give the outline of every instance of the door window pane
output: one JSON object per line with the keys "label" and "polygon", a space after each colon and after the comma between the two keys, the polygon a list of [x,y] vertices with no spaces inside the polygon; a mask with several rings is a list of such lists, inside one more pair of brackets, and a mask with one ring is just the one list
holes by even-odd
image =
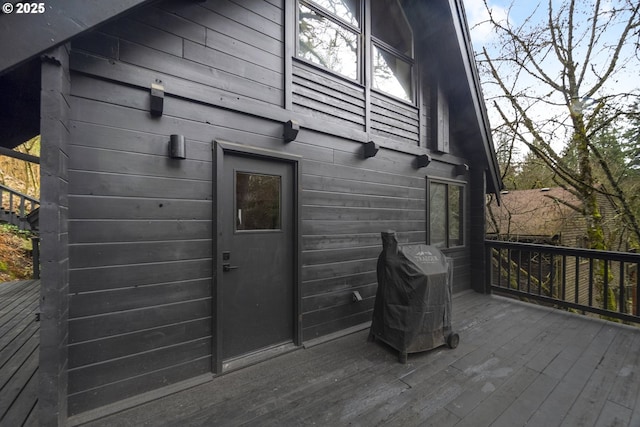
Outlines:
{"label": "door window pane", "polygon": [[447,214],[446,207],[446,185],[439,183],[431,183],[430,188],[429,209],[430,229],[430,244],[442,249],[447,246],[446,243],[447,234],[446,229],[446,218]]}
{"label": "door window pane", "polygon": [[246,173],[242,172],[236,172],[236,230],[276,230],[281,228],[281,176],[276,176]]}
{"label": "door window pane", "polygon": [[397,0],[372,0],[371,7],[372,32],[374,37],[384,42],[402,54],[412,58],[413,56],[413,36],[410,25]]}
{"label": "door window pane", "polygon": [[358,79],[358,69],[359,35],[353,32],[300,3],[299,18],[299,29],[298,52],[299,57],[324,67],[354,80]]}

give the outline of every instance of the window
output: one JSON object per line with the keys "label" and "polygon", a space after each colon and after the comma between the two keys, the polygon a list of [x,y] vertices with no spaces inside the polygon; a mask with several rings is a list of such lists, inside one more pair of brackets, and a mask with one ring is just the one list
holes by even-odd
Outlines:
{"label": "window", "polygon": [[236,201],[236,231],[259,230],[279,230],[281,226],[280,202],[281,198],[281,176],[276,176],[246,173],[242,172],[236,172],[236,181],[235,185]]}
{"label": "window", "polygon": [[360,40],[360,2],[356,0],[315,0],[307,2],[299,1],[299,18],[298,57],[319,65],[354,80],[359,80]]}
{"label": "window", "polygon": [[[415,97],[414,80],[414,51],[412,30],[398,0],[298,0],[298,36],[297,57],[325,68],[357,82],[361,81],[361,72],[363,64],[371,68],[371,81],[365,83],[374,89],[407,102],[413,102]],[[362,25],[364,21],[362,11],[370,9],[371,19],[371,58],[363,58],[362,37],[366,32]]]}
{"label": "window", "polygon": [[413,101],[413,37],[409,23],[397,0],[373,0],[371,4],[372,12],[372,87],[393,96],[409,102]]}
{"label": "window", "polygon": [[464,245],[464,184],[428,181],[428,223],[429,227],[428,238],[428,243],[439,248],[448,248]]}

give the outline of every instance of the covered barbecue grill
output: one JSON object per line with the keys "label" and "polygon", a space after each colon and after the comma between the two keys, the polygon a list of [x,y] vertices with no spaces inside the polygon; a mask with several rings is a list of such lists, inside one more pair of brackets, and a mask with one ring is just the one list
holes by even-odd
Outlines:
{"label": "covered barbecue grill", "polygon": [[451,271],[450,264],[442,252],[436,247],[422,244],[413,244],[399,245],[394,231],[382,232],[383,249],[378,259],[377,270],[378,285],[369,340],[379,339],[399,351],[399,359],[401,363],[406,363],[408,353],[426,351],[446,344],[451,348],[456,348],[460,337],[451,331]]}

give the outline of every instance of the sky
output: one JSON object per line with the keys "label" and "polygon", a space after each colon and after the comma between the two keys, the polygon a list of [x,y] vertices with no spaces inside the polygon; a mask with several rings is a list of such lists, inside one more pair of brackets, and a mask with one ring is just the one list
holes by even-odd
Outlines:
{"label": "sky", "polygon": [[[512,27],[517,27],[523,24],[528,17],[532,16],[532,20],[543,23],[547,20],[547,0],[487,0],[489,6],[498,20],[508,20]],[[493,31],[491,25],[481,23],[489,19],[484,0],[463,0],[469,26],[471,30],[471,38],[476,52],[480,52],[483,47],[487,48],[491,57],[497,57],[499,53],[493,43],[497,41],[497,36]],[[640,73],[640,62],[632,50],[627,50],[627,54],[634,59],[628,63],[627,69],[616,79],[593,96],[588,102],[592,102],[594,98],[620,92],[640,92],[640,83],[638,77]],[[592,60],[588,69],[586,83],[583,87],[584,92],[595,80],[595,74],[591,74],[592,68],[601,75],[604,71],[604,67],[608,62],[604,54],[592,55]],[[542,97],[543,85],[531,78],[522,78],[519,84],[519,88],[524,88],[528,95]],[[491,123],[494,127],[499,120],[491,102],[492,97],[497,93],[493,87],[484,84],[483,88]],[[545,70],[560,82],[561,68],[558,62],[553,61],[553,54],[551,60],[544,63]],[[606,33],[602,33],[601,41],[612,43],[618,41],[620,28],[613,27]],[[532,108],[538,118],[545,119],[545,115],[553,113],[548,104],[541,104]],[[603,10],[609,10],[616,0],[602,0]],[[555,114],[565,114],[568,118],[568,109],[564,107],[557,110]],[[561,147],[563,137],[557,137],[556,146]],[[554,8],[557,9],[562,0],[553,0]],[[575,27],[577,34],[580,23],[576,23]],[[577,61],[581,59],[582,55],[576,55]],[[590,74],[594,77],[590,82],[588,78]],[[481,80],[486,80],[486,76],[481,75]],[[549,88],[544,88],[545,93],[549,93]],[[591,2],[581,2],[581,6]],[[561,103],[564,99],[557,98]]]}

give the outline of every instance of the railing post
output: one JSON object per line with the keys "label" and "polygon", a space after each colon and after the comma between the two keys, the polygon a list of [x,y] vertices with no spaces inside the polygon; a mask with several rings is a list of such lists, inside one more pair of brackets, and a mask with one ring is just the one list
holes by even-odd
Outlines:
{"label": "railing post", "polygon": [[493,274],[492,272],[493,270],[492,266],[493,248],[489,243],[485,248],[485,266],[486,264],[485,273],[485,292],[489,294],[492,292]]}
{"label": "railing post", "polygon": [[40,258],[39,237],[35,236],[31,237],[32,245],[32,250],[33,272],[33,279],[40,279]]}

